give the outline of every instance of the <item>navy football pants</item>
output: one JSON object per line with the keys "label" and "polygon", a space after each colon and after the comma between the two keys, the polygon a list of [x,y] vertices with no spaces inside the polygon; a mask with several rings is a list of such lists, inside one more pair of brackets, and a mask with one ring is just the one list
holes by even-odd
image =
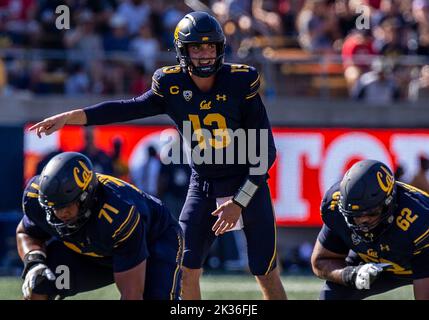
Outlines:
{"label": "navy football pants", "polygon": [[[263,275],[267,274],[276,267],[276,236],[275,219],[268,185],[264,182],[259,188],[247,208],[242,211],[243,222],[244,226],[243,230],[245,234],[247,242],[247,247],[250,271],[255,275]],[[184,233],[185,241],[185,245],[183,265],[188,268],[193,269],[197,269],[201,268],[216,237],[212,229],[212,227],[218,218],[210,214],[216,209],[216,197],[207,195],[202,189],[200,184],[191,182],[185,203],[180,216],[179,221]]]}
{"label": "navy football pants", "polygon": [[[47,245],[47,264],[51,270],[55,273],[57,266],[64,265],[68,267],[70,271],[70,289],[58,289],[55,281],[44,281],[32,291],[38,294],[45,294],[52,298],[59,296],[62,298],[75,295],[79,293],[98,289],[114,283],[113,271],[111,258],[100,258],[83,255],[75,252],[68,248],[61,241],[53,241]],[[176,300],[180,297],[181,285],[181,276],[180,263],[182,258],[183,242],[180,230],[175,226],[173,226],[164,233],[164,237],[160,239],[149,248],[150,256],[147,260],[144,296],[144,300]],[[161,257],[162,253],[165,257],[165,252],[169,252],[173,256],[168,259]],[[178,250],[170,250],[173,245]]]}

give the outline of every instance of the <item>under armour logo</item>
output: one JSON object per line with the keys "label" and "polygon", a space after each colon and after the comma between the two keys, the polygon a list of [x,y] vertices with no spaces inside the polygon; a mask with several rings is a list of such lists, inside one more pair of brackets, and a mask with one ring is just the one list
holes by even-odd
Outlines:
{"label": "under armour logo", "polygon": [[380,247],[381,251],[390,251],[390,249],[389,245],[386,245],[380,244]]}
{"label": "under armour logo", "polygon": [[216,94],[216,100],[218,101],[223,100],[221,101],[226,101],[227,99],[227,98],[226,94],[220,95],[221,94]]}

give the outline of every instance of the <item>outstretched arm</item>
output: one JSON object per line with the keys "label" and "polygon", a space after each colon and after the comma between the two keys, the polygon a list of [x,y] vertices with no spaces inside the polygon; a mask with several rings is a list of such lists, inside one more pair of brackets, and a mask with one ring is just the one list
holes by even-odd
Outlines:
{"label": "outstretched arm", "polygon": [[87,118],[85,113],[83,109],[74,110],[55,115],[51,117],[45,119],[29,128],[29,130],[35,130],[39,138],[41,138],[42,134],[49,135],[58,130],[64,127],[65,124],[72,125],[85,125],[87,122]]}
{"label": "outstretched arm", "polygon": [[159,114],[165,113],[165,106],[163,100],[151,90],[149,90],[141,96],[127,100],[107,101],[81,109],[77,109],[50,117],[32,126],[29,130],[35,130],[40,139],[42,134],[49,135],[67,125],[99,125],[126,121],[153,116]]}

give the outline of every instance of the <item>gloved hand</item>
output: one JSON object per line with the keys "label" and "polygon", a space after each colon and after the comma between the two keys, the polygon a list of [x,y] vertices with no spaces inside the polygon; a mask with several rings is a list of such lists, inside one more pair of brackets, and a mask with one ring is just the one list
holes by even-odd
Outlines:
{"label": "gloved hand", "polygon": [[22,292],[25,300],[31,298],[32,290],[37,286],[45,279],[52,281],[54,281],[56,278],[54,274],[48,267],[45,263],[46,259],[46,254],[43,252],[38,250],[27,253],[24,258],[24,270],[22,276],[24,280],[22,287]]}
{"label": "gloved hand", "polygon": [[342,278],[344,283],[355,288],[360,290],[365,289],[370,289],[371,284],[377,279],[383,270],[383,267],[373,263],[369,263],[356,266],[349,266],[344,268],[342,274]]}

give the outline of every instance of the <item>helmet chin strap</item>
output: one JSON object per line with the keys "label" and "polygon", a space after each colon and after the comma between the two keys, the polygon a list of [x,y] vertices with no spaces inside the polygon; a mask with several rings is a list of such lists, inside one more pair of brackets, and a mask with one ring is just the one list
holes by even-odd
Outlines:
{"label": "helmet chin strap", "polygon": [[386,232],[392,223],[394,219],[393,215],[389,215],[386,219],[384,219],[374,227],[369,229],[365,231],[358,228],[351,228],[353,233],[360,239],[364,242],[368,243],[372,242],[376,240],[385,232]]}
{"label": "helmet chin strap", "polygon": [[[188,57],[188,68],[187,68],[189,72],[198,77],[205,78],[207,78],[213,75],[215,75],[220,68],[222,64],[223,63],[220,63],[221,59],[223,59],[223,55],[221,55],[214,59],[215,60],[213,64],[208,65],[204,66],[195,66],[191,58]],[[214,60],[205,58],[201,59],[201,58],[197,60]]]}
{"label": "helmet chin strap", "polygon": [[215,74],[215,65],[213,64],[205,66],[196,66],[193,64],[192,64],[189,69],[191,69],[189,71],[194,75],[198,77],[205,78],[207,78]]}

